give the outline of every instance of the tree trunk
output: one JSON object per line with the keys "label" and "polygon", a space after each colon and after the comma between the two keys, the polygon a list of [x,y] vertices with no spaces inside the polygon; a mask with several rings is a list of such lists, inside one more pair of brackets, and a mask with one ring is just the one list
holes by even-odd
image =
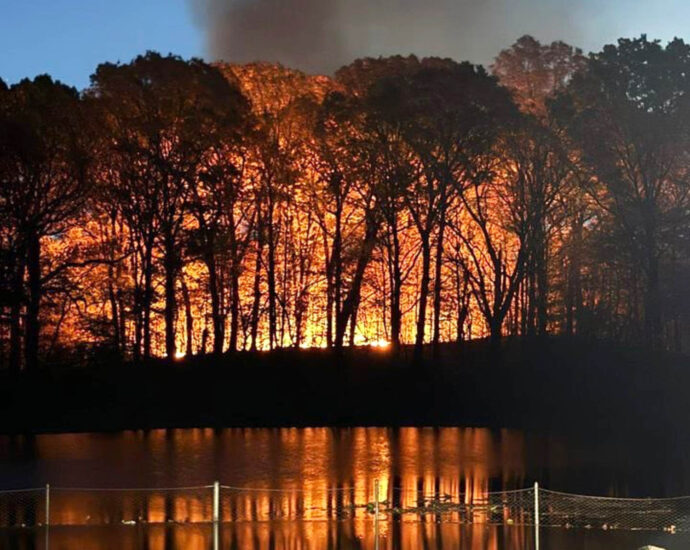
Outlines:
{"label": "tree trunk", "polygon": [[145,360],[151,358],[151,312],[153,297],[153,284],[152,286],[153,273],[152,254],[153,244],[149,243],[146,250],[144,266],[143,317],[143,354]]}
{"label": "tree trunk", "polygon": [[366,223],[365,238],[359,253],[352,283],[343,303],[341,311],[336,314],[336,334],[335,345],[337,349],[342,349],[347,326],[348,322],[351,318],[359,302],[361,287],[365,271],[371,257],[372,252],[376,243],[376,239],[378,232],[378,225],[371,214],[368,214]]}
{"label": "tree trunk", "polygon": [[419,356],[422,352],[425,336],[426,316],[430,277],[430,269],[431,251],[428,234],[422,236],[422,278],[420,286],[419,303],[418,315],[416,327],[415,354]]}
{"label": "tree trunk", "polygon": [[183,276],[181,278],[181,287],[185,312],[185,322],[186,348],[185,355],[190,358],[193,354],[193,320],[190,296],[188,288]]}
{"label": "tree trunk", "polygon": [[16,269],[13,276],[10,315],[10,341],[9,364],[10,371],[14,373],[20,372],[22,364],[22,357],[21,312],[24,294],[24,284],[25,266],[24,251],[20,250],[17,254],[17,262]]}
{"label": "tree trunk", "polygon": [[229,351],[236,351],[238,346],[240,307],[239,276],[239,268],[236,268],[233,261],[230,277],[230,289],[231,293],[230,300],[230,328]]}
{"label": "tree trunk", "polygon": [[275,253],[276,245],[275,236],[273,204],[272,193],[269,191],[269,209],[267,223],[267,276],[268,298],[269,328],[269,347],[272,351],[276,345],[277,329],[277,308],[276,303],[277,299],[276,288],[276,275],[275,270],[276,266]]}
{"label": "tree trunk", "polygon": [[174,358],[176,352],[175,333],[175,321],[177,305],[176,300],[176,291],[175,284],[177,268],[177,256],[172,238],[169,235],[165,242],[164,261],[165,280],[164,284],[165,296],[165,306],[164,310],[165,328],[165,347],[166,357],[170,359]]}
{"label": "tree trunk", "polygon": [[218,281],[218,275],[216,262],[214,253],[210,250],[206,255],[205,260],[209,278],[209,290],[211,302],[211,311],[213,334],[213,353],[217,355],[222,353],[224,338],[224,320],[220,308],[220,291]]}
{"label": "tree trunk", "polygon": [[647,276],[645,298],[645,325],[647,338],[649,346],[653,349],[660,349],[662,346],[661,329],[661,318],[659,288],[659,273],[658,260],[654,252],[650,250],[648,262]]}
{"label": "tree trunk", "polygon": [[391,345],[394,350],[399,350],[401,343],[400,337],[402,325],[401,297],[402,275],[400,264],[400,246],[397,225],[395,223],[391,226],[391,230],[393,239],[391,252],[392,254],[390,302],[391,332]]}
{"label": "tree trunk", "polygon": [[260,309],[261,291],[261,258],[263,247],[263,243],[259,239],[256,255],[253,288],[253,301],[251,313],[251,325],[250,329],[251,341],[251,350],[256,352],[258,345],[257,341],[258,337],[258,329]]}
{"label": "tree trunk", "polygon": [[433,314],[434,319],[433,330],[433,337],[432,339],[434,348],[438,348],[440,341],[440,324],[442,300],[442,275],[443,253],[445,226],[445,208],[441,214],[438,238],[436,245],[436,255],[435,262],[434,285]]}
{"label": "tree trunk", "polygon": [[110,323],[113,331],[112,338],[112,345],[114,350],[120,351],[121,347],[120,327],[118,303],[116,299],[116,293],[113,285],[112,272],[112,266],[109,266],[108,287],[108,299],[111,311],[111,316]]}
{"label": "tree trunk", "polygon": [[29,291],[26,315],[25,352],[25,366],[28,372],[35,371],[38,367],[38,357],[40,328],[39,313],[42,289],[41,280],[40,255],[40,238],[37,233],[31,232],[27,237],[27,259],[28,291]]}
{"label": "tree trunk", "polygon": [[359,306],[359,297],[354,307],[352,312],[350,325],[349,342],[349,347],[354,347],[357,324],[357,318]]}
{"label": "tree trunk", "polygon": [[342,281],[342,220],[344,197],[340,185],[341,179],[337,174],[331,174],[331,188],[334,192],[335,205],[334,220],[334,234],[329,256],[328,233],[325,220],[323,222],[323,233],[324,255],[326,259],[327,298],[326,311],[326,330],[327,346],[330,348],[334,346],[334,324],[338,322],[336,318],[340,315],[341,307]]}
{"label": "tree trunk", "polygon": [[143,293],[140,285],[135,284],[134,290],[133,305],[134,331],[133,361],[137,362],[141,359],[143,347]]}
{"label": "tree trunk", "polygon": [[537,286],[535,282],[536,277],[535,258],[536,251],[530,250],[527,255],[526,266],[526,276],[525,280],[527,287],[527,334],[533,337],[536,333],[537,290]]}
{"label": "tree trunk", "polygon": [[[328,258],[326,253],[326,263],[325,267],[327,288],[326,289],[326,343],[328,348],[333,347],[333,320],[334,298],[333,271],[333,258]],[[324,249],[327,250],[327,244],[324,242]],[[324,241],[326,238],[324,235]]]}
{"label": "tree trunk", "polygon": [[490,349],[492,353],[496,353],[500,351],[500,347],[502,336],[502,321],[497,319],[492,319],[489,324],[490,332]]}
{"label": "tree trunk", "polygon": [[456,342],[459,344],[463,343],[465,339],[465,325],[469,312],[469,299],[467,295],[469,283],[469,273],[466,271],[463,272],[463,278],[460,277],[460,269],[455,269],[455,282],[457,306],[456,331]]}
{"label": "tree trunk", "polygon": [[565,305],[566,309],[566,334],[572,336],[578,329],[582,311],[582,305],[580,256],[582,236],[582,221],[580,216],[573,223],[571,227],[572,238],[571,243],[571,249],[568,258]]}
{"label": "tree trunk", "polygon": [[[124,310],[119,309],[120,304],[118,300],[118,294],[115,287],[116,283],[116,271],[113,263],[115,260],[116,251],[111,247],[109,250],[109,258],[111,263],[108,264],[107,274],[108,284],[108,298],[111,311],[112,342],[114,350],[120,355],[123,350],[123,344],[124,334],[121,333],[121,325],[120,317],[124,314]],[[116,217],[113,215],[110,220],[111,239],[116,235]]]}
{"label": "tree trunk", "polygon": [[540,226],[538,239],[539,245],[536,251],[537,256],[536,261],[536,282],[538,291],[536,308],[537,312],[537,334],[540,336],[545,336],[547,332],[548,320],[548,295],[549,291],[548,284],[548,244],[544,229]]}
{"label": "tree trunk", "polygon": [[[333,266],[333,307],[336,317],[336,328],[338,323],[337,319],[341,312],[342,304],[342,274],[343,270],[342,261],[342,204],[338,199],[336,211],[335,232],[333,244],[332,260]],[[331,334],[331,341],[333,337]]]}

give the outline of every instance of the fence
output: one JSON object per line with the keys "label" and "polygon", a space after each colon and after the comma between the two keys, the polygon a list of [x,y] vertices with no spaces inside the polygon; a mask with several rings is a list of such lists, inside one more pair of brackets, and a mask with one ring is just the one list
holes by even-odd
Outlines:
{"label": "fence", "polygon": [[266,488],[235,487],[216,483],[204,486],[148,489],[72,488],[50,487],[0,492],[0,528],[93,525],[134,525],[180,523],[219,523],[239,521],[372,519],[378,531],[378,521],[421,521],[454,522],[465,524],[519,525],[535,527],[535,548],[539,546],[539,527],[556,527],[613,530],[653,530],[670,532],[690,532],[690,497],[642,499],[585,496],[546,490],[535,486],[529,489],[471,494],[445,494],[439,489],[429,494],[420,489],[383,487],[377,482],[368,487],[361,486],[328,488],[318,486],[287,490]]}

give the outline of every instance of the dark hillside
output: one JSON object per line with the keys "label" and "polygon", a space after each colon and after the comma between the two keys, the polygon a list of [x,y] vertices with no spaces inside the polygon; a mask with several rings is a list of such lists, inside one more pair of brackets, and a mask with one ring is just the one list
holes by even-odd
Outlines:
{"label": "dark hillside", "polygon": [[173,363],[161,361],[143,365],[102,364],[85,367],[63,367],[36,375],[3,378],[0,393],[0,430],[5,433],[55,431],[94,431],[160,427],[326,425],[449,425],[507,427],[554,431],[649,432],[682,430],[690,412],[690,359],[685,356],[569,339],[552,339],[539,341],[507,340],[498,356],[491,353],[486,341],[476,341],[460,349],[454,344],[442,345],[435,356],[428,347],[421,362],[413,361],[412,348],[403,348],[399,354],[375,348],[346,349],[341,356],[325,350],[291,350],[201,357]]}

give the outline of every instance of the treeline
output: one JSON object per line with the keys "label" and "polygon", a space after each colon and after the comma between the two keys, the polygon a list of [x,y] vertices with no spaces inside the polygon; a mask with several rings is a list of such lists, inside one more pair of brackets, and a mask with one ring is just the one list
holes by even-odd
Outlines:
{"label": "treeline", "polygon": [[0,356],[3,367],[32,370],[43,362],[109,355],[134,359],[281,347],[414,344],[419,351],[424,344],[509,335],[577,334],[682,351],[690,334],[688,276],[690,221],[690,47],[679,38],[665,45],[645,38],[625,39],[589,56],[561,42],[543,45],[527,35],[498,55],[490,70],[449,59],[402,57],[357,60],[329,77],[315,77],[273,64],[217,65],[149,52],[127,64],[100,64],[89,88],[80,93],[44,75],[0,89]]}

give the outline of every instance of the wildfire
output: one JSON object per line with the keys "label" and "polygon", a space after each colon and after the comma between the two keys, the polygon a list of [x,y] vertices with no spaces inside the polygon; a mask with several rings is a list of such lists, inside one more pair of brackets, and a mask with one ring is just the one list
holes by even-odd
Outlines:
{"label": "wildfire", "polygon": [[386,340],[380,339],[381,340],[376,340],[369,343],[370,346],[376,348],[385,349],[389,347],[390,346],[390,342]]}
{"label": "wildfire", "polygon": [[[549,332],[575,330],[586,306],[601,294],[597,285],[623,279],[598,278],[592,259],[578,256],[589,234],[616,226],[599,211],[590,225],[575,211],[596,209],[605,200],[583,194],[568,147],[537,120],[514,119],[516,106],[495,79],[450,60],[395,57],[358,61],[339,70],[335,77],[312,77],[291,69],[266,63],[210,66],[150,52],[123,66],[100,66],[86,95],[103,134],[81,144],[82,98],[56,83],[25,82],[4,92],[20,125],[46,114],[30,88],[46,86],[70,105],[75,117],[49,119],[56,140],[80,129],[63,148],[44,143],[52,162],[31,162],[31,177],[22,175],[28,155],[20,142],[8,144],[2,206],[15,217],[0,232],[6,295],[23,297],[4,303],[6,357],[18,357],[23,348],[26,365],[37,365],[39,347],[49,353],[105,347],[133,360],[163,355],[179,360],[191,355],[225,351],[364,346],[384,350],[402,345]],[[609,301],[632,309],[623,283]],[[42,194],[65,202],[47,209],[31,205]],[[26,187],[28,179],[52,186],[44,193]],[[58,180],[44,170],[52,165],[65,167]],[[44,126],[33,129],[38,143],[46,134]],[[34,210],[51,214],[36,222]],[[671,177],[666,196],[675,196]],[[383,77],[387,86],[374,86]]]}

